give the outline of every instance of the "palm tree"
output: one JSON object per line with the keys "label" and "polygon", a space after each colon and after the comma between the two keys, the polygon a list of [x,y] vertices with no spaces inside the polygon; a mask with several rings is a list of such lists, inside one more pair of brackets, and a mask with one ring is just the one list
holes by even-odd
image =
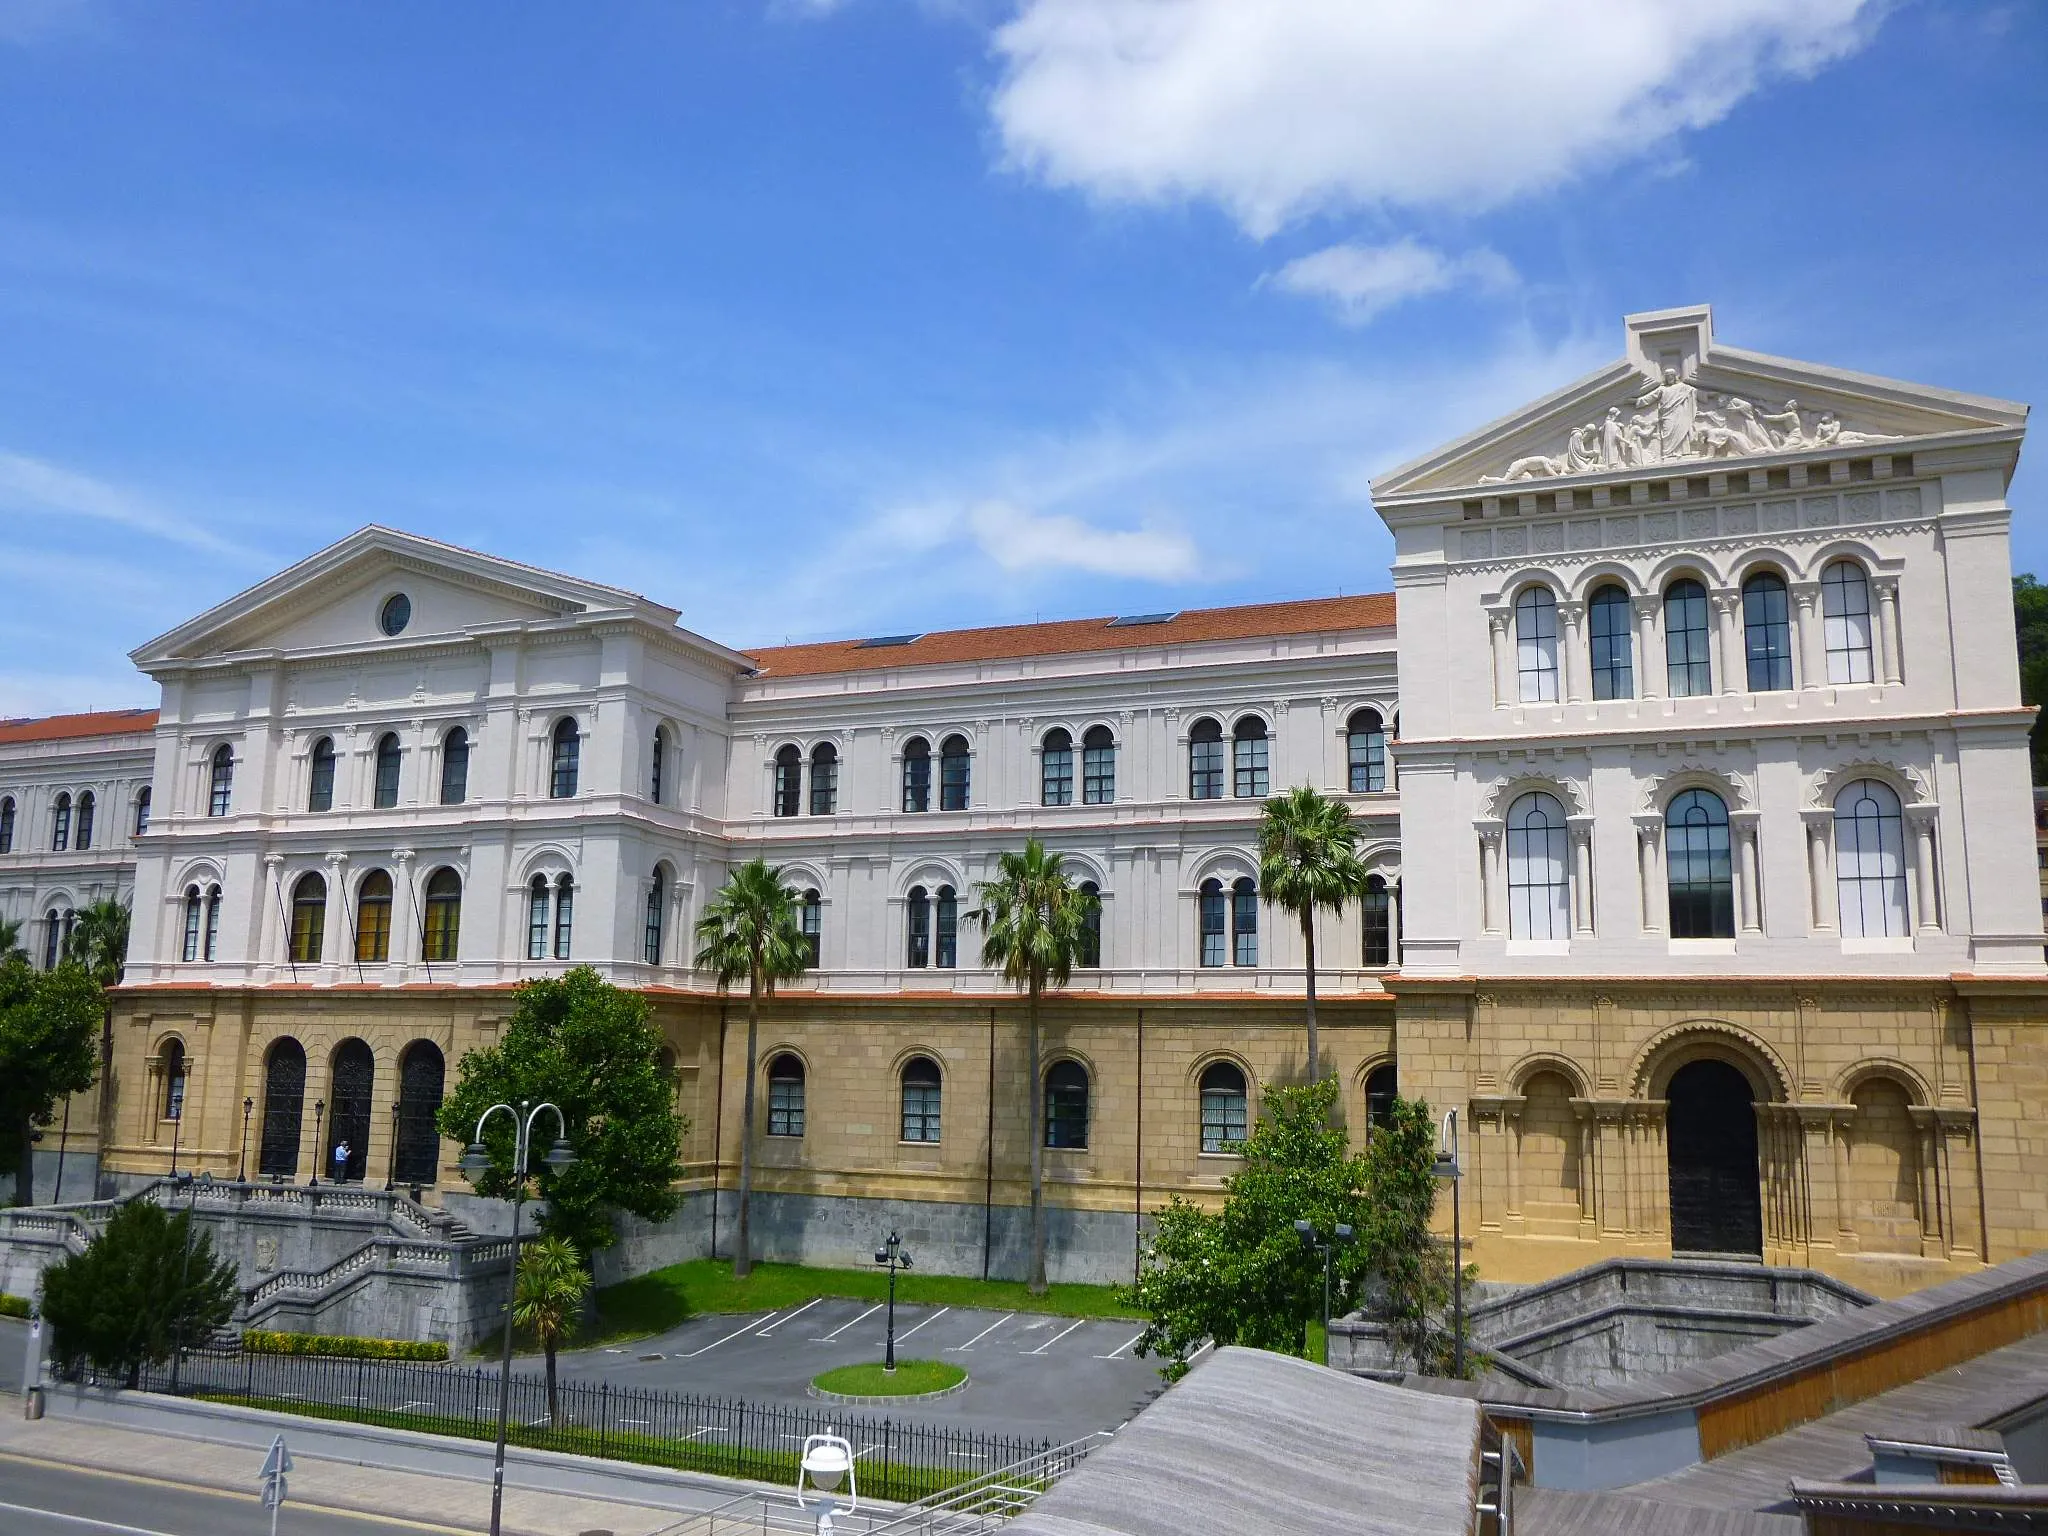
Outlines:
{"label": "palm tree", "polygon": [[1302,927],[1306,958],[1306,1006],[1308,1062],[1311,1081],[1322,1075],[1316,1009],[1316,969],[1314,919],[1318,908],[1340,913],[1347,902],[1362,894],[1367,874],[1355,851],[1357,831],[1348,808],[1305,784],[1264,802],[1259,838],[1261,895],[1269,902],[1296,915]]}
{"label": "palm tree", "polygon": [[65,948],[65,960],[83,966],[102,987],[111,987],[121,980],[130,937],[131,911],[126,904],[110,899],[101,899],[79,909]]}
{"label": "palm tree", "polygon": [[0,964],[19,956],[26,960],[26,952],[20,944],[21,923],[16,920],[0,919]]}
{"label": "palm tree", "polygon": [[756,1098],[759,1005],[763,995],[772,996],[776,982],[801,977],[809,965],[809,947],[801,927],[797,895],[782,883],[781,872],[758,857],[730,872],[726,884],[707,906],[695,929],[699,945],[696,967],[713,972],[722,991],[744,977],[749,985],[746,1072],[742,1126],[739,1216],[733,1268],[734,1277],[743,1279],[751,1272],[750,1213]]}
{"label": "palm tree", "polygon": [[523,1251],[515,1283],[513,1306],[514,1324],[535,1334],[545,1353],[549,1421],[552,1428],[558,1421],[557,1348],[578,1322],[591,1281],[573,1244],[566,1237],[550,1236],[531,1242]]}
{"label": "palm tree", "polygon": [[1029,1134],[1031,1193],[1031,1261],[1028,1287],[1033,1295],[1047,1290],[1043,1173],[1044,1117],[1040,999],[1047,986],[1064,986],[1080,950],[1086,919],[1099,906],[1096,896],[1080,889],[1064,871],[1060,854],[1049,854],[1039,840],[1032,838],[1021,853],[1004,853],[999,860],[997,878],[977,885],[981,906],[967,915],[983,927],[982,963],[1026,990],[1029,1027]]}

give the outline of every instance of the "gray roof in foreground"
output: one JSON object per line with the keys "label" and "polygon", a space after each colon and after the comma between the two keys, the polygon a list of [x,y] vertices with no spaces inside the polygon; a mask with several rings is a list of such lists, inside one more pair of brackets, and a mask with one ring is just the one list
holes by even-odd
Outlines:
{"label": "gray roof in foreground", "polygon": [[1466,1536],[1472,1527],[1480,1417],[1473,1401],[1427,1396],[1259,1350],[1219,1349],[1004,1529],[1007,1536],[1184,1536],[1191,1529],[1287,1536]]}

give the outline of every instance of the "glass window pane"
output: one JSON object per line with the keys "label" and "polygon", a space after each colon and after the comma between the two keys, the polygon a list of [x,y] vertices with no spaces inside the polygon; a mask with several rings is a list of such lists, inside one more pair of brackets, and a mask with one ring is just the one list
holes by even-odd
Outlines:
{"label": "glass window pane", "polygon": [[1867,683],[1874,680],[1872,649],[1872,621],[1868,581],[1861,567],[1851,560],[1836,560],[1825,569],[1822,580],[1823,620],[1829,682],[1837,684]]}
{"label": "glass window pane", "polygon": [[1515,602],[1515,610],[1519,697],[1524,702],[1550,702],[1559,699],[1557,612],[1554,596],[1546,587],[1531,587],[1522,592]]}
{"label": "glass window pane", "polygon": [[1898,797],[1880,781],[1860,780],[1847,785],[1837,796],[1834,807],[1839,914],[1844,938],[1903,937],[1909,932],[1903,821]]}
{"label": "glass window pane", "polygon": [[1520,940],[1563,940],[1569,938],[1569,903],[1567,834],[1563,806],[1549,794],[1533,793],[1520,796],[1510,808],[1506,829],[1510,938]]}
{"label": "glass window pane", "polygon": [[1667,873],[1672,938],[1732,938],[1735,934],[1729,824],[1725,804],[1708,790],[1689,790],[1674,799],[1666,811]]}
{"label": "glass window pane", "polygon": [[1632,609],[1628,595],[1620,586],[1607,585],[1595,592],[1588,607],[1588,627],[1594,699],[1599,700],[1625,699],[1634,697],[1632,654]]}
{"label": "glass window pane", "polygon": [[1696,580],[1686,579],[1675,582],[1666,590],[1664,602],[1667,654],[1667,686],[1671,697],[1703,696],[1711,693],[1710,636],[1708,606],[1705,588]]}
{"label": "glass window pane", "polygon": [[1790,690],[1793,686],[1788,594],[1783,579],[1772,573],[1760,573],[1745,581],[1742,591],[1748,690],[1753,692]]}

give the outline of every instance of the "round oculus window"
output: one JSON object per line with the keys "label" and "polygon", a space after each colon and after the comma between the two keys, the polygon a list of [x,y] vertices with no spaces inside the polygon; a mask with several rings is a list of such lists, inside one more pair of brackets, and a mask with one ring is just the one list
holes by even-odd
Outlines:
{"label": "round oculus window", "polygon": [[388,598],[381,607],[379,619],[381,629],[388,636],[397,636],[407,627],[411,616],[411,605],[408,595],[398,593]]}

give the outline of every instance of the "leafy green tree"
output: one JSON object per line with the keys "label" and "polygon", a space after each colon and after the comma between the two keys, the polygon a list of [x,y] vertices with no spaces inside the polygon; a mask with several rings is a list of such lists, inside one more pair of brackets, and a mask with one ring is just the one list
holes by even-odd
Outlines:
{"label": "leafy green tree", "polygon": [[1322,1076],[1316,1008],[1316,963],[1314,919],[1318,909],[1337,913],[1363,892],[1367,874],[1356,852],[1357,830],[1348,808],[1305,784],[1264,802],[1259,834],[1260,890],[1265,900],[1293,914],[1301,925],[1305,945],[1308,1076]]}
{"label": "leafy green tree", "polygon": [[102,988],[112,987],[121,980],[130,939],[131,911],[128,905],[113,899],[101,899],[77,910],[76,920],[65,946],[65,960],[84,968]]}
{"label": "leafy green tree", "polygon": [[734,1251],[733,1276],[743,1279],[752,1272],[751,1205],[758,1066],[758,1020],[762,997],[771,996],[778,981],[800,978],[810,965],[809,943],[802,931],[797,894],[782,883],[781,870],[757,858],[729,872],[726,884],[707,906],[695,929],[699,946],[695,966],[713,973],[722,992],[744,977],[748,984],[746,1072],[743,1100],[738,1228]]}
{"label": "leafy green tree", "polygon": [[44,1273],[43,1314],[55,1330],[53,1359],[67,1374],[85,1362],[136,1387],[142,1366],[163,1364],[180,1345],[200,1344],[231,1317],[237,1295],[235,1265],[215,1255],[209,1233],[194,1228],[189,1211],[169,1212],[150,1201],[136,1200],[117,1208],[103,1233],[80,1255],[68,1257]]}
{"label": "leafy green tree", "polygon": [[[2022,701],[2029,705],[2048,706],[2048,589],[2029,573],[2013,577],[2013,593],[2018,645]],[[2034,784],[2048,783],[2048,710],[2035,719],[2030,735],[2030,754]]]}
{"label": "leafy green tree", "polygon": [[[654,1222],[672,1215],[679,1201],[672,1185],[681,1177],[680,1149],[688,1122],[674,1110],[671,1084],[658,1061],[662,1043],[644,996],[613,986],[588,967],[578,967],[559,977],[520,984],[514,1010],[496,1046],[469,1051],[460,1061],[458,1084],[436,1117],[442,1135],[466,1144],[473,1139],[478,1119],[490,1105],[551,1102],[560,1107],[576,1162],[559,1172],[541,1164],[555,1129],[550,1115],[536,1121],[529,1169],[547,1206],[540,1222],[544,1232],[567,1239],[586,1254],[615,1242],[613,1213],[620,1209]],[[514,1127],[505,1115],[494,1115],[485,1131],[490,1167],[471,1181],[479,1194],[506,1199],[514,1193]]]}
{"label": "leafy green tree", "polygon": [[68,1095],[84,1091],[95,1082],[97,1063],[96,1039],[105,1006],[103,992],[82,968],[68,964],[47,972],[37,972],[18,954],[0,962],[0,1171],[13,1168],[18,1206],[33,1204],[33,1148],[38,1128],[50,1125],[57,1104]]}
{"label": "leafy green tree", "polygon": [[1025,991],[1028,1017],[1030,1218],[1031,1248],[1028,1290],[1043,1295],[1047,1288],[1046,1233],[1043,1188],[1045,1122],[1040,1005],[1045,988],[1065,986],[1081,950],[1086,922],[1099,908],[1098,898],[1080,888],[1064,870],[1062,856],[1050,853],[1033,837],[1022,851],[1001,854],[996,879],[978,885],[979,907],[967,915],[983,927],[982,962]]}
{"label": "leafy green tree", "polygon": [[1362,1182],[1368,1214],[1359,1230],[1365,1281],[1358,1299],[1366,1314],[1383,1325],[1398,1357],[1405,1357],[1419,1373],[1452,1375],[1455,1338],[1453,1330],[1453,1257],[1430,1229],[1439,1187],[1434,1171],[1436,1129],[1427,1103],[1396,1097],[1373,1128],[1362,1157]]}
{"label": "leafy green tree", "polygon": [[558,1423],[557,1349],[579,1321],[592,1280],[574,1246],[562,1237],[547,1236],[524,1247],[515,1283],[513,1314],[515,1325],[534,1334],[544,1352],[550,1425]]}
{"label": "leafy green tree", "polygon": [[19,957],[26,960],[26,952],[20,944],[21,923],[17,920],[0,919],[0,963]]}

